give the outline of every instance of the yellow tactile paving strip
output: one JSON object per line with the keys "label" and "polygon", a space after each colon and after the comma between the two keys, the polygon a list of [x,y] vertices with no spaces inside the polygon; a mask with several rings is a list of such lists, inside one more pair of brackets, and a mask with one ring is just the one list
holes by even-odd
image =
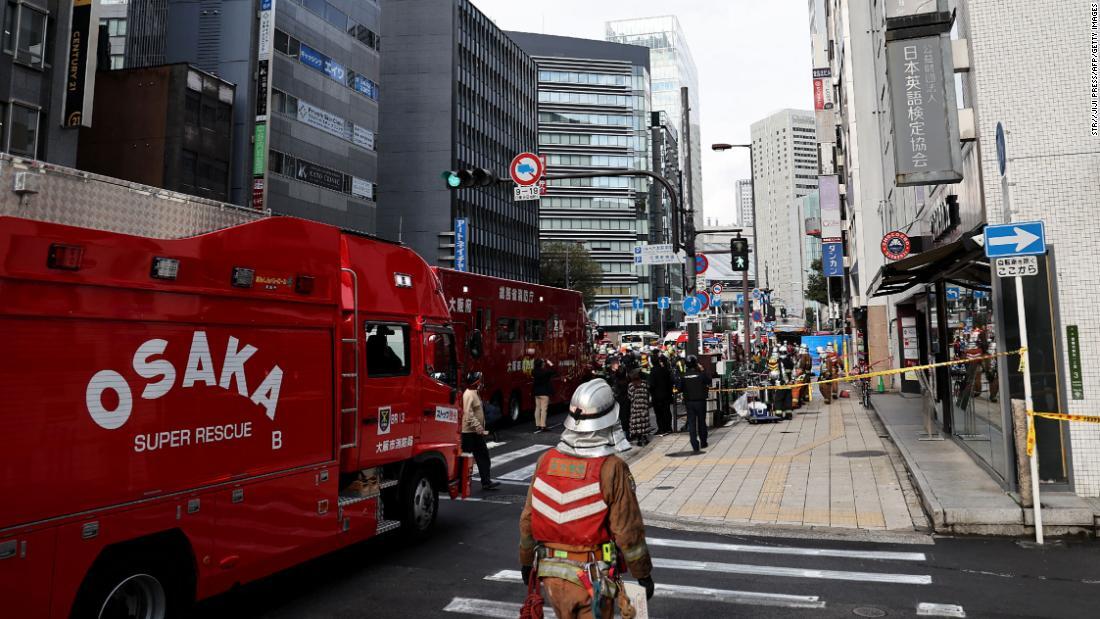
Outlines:
{"label": "yellow tactile paving strip", "polygon": [[882,438],[878,436],[868,413],[850,399],[837,400],[826,406],[818,398],[798,412],[794,421],[753,425],[743,422],[731,427],[711,431],[710,446],[702,455],[682,455],[691,450],[686,433],[659,438],[649,453],[631,464],[642,508],[648,512],[669,516],[744,524],[749,523],[912,531],[915,527],[899,479]]}

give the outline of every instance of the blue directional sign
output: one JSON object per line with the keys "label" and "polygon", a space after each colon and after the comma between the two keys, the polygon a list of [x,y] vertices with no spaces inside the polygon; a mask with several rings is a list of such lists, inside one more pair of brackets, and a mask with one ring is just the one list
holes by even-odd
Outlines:
{"label": "blue directional sign", "polygon": [[638,311],[644,309],[644,305],[645,303],[644,299],[640,298],[632,298],[632,309]]}
{"label": "blue directional sign", "polygon": [[741,307],[744,303],[744,293],[737,293],[736,298],[736,305]]}
{"label": "blue directional sign", "polygon": [[608,304],[610,310],[615,311],[620,311],[620,299],[611,299]]}
{"label": "blue directional sign", "polygon": [[668,310],[670,307],[670,297],[658,297],[657,305],[659,309],[664,310]]}
{"label": "blue directional sign", "polygon": [[702,304],[700,300],[697,296],[692,295],[684,298],[683,303],[683,310],[688,315],[696,315],[702,310]]}
{"label": "blue directional sign", "polygon": [[956,287],[946,287],[946,300],[951,301],[957,301],[960,296],[960,289]]}
{"label": "blue directional sign", "polygon": [[985,230],[985,253],[988,258],[997,258],[1030,255],[1040,255],[1046,253],[1045,229],[1042,221],[1031,221],[987,226]]}
{"label": "blue directional sign", "polygon": [[758,301],[760,300],[762,295],[762,291],[758,288],[754,288],[751,294],[753,299]]}

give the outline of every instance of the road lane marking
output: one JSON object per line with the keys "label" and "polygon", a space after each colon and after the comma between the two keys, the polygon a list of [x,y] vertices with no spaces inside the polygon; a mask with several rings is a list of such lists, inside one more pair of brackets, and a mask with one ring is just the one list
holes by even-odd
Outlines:
{"label": "road lane marking", "polygon": [[766,554],[793,555],[823,557],[835,557],[860,559],[910,561],[926,561],[925,553],[909,552],[867,551],[794,547],[735,544],[659,538],[647,538],[647,545],[654,546],[706,550],[712,550]]}
{"label": "road lane marking", "polygon": [[507,444],[507,441],[490,441],[486,443],[487,449],[491,450],[497,447],[503,446],[503,445]]}
{"label": "road lane marking", "polygon": [[931,603],[918,603],[916,615],[921,616],[944,617],[965,618],[966,614],[962,605]]}
{"label": "road lane marking", "polygon": [[453,500],[457,502],[481,502],[505,505],[511,505],[511,502],[478,497],[468,497],[457,499],[451,499],[451,497],[447,495],[441,495],[440,498],[444,500]]}
{"label": "road lane marking", "polygon": [[536,462],[519,469],[502,475],[497,476],[497,480],[524,481],[529,480],[534,474],[537,464]]}
{"label": "road lane marking", "polygon": [[[725,603],[796,608],[824,608],[826,604],[817,596],[807,596],[730,590],[657,583],[656,592],[662,597],[700,601],[712,601]],[[521,573],[517,570],[501,570],[484,578],[489,581],[516,583],[522,583]]]}
{"label": "road lane marking", "polygon": [[549,445],[534,444],[524,448],[507,452],[500,455],[491,457],[491,462],[493,466],[504,464],[527,456],[533,454],[540,453],[553,447]]}
{"label": "road lane marking", "polygon": [[[518,603],[504,602],[474,598],[456,597],[442,610],[445,612],[472,615],[482,617],[505,619],[514,619],[519,616],[522,605]],[[554,617],[554,610],[549,607],[544,607],[544,617]]]}
{"label": "road lane marking", "polygon": [[900,574],[811,569],[745,564],[681,560],[653,558],[653,566],[684,570],[743,574],[759,576],[771,576],[801,578],[808,578],[901,584],[927,585],[932,583],[932,577],[928,575]]}

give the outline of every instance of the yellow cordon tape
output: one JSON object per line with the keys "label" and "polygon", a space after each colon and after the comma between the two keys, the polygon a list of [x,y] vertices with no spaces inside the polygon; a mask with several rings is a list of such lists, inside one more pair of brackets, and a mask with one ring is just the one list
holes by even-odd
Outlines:
{"label": "yellow cordon tape", "polygon": [[1003,356],[1022,355],[1027,349],[1022,347],[1016,350],[985,355],[950,361],[878,371],[868,373],[848,375],[836,378],[789,385],[773,386],[761,386],[738,388],[724,388],[719,391],[732,392],[739,392],[765,390],[784,390],[812,384],[824,384],[850,381],[899,374],[928,369],[973,363],[998,358]]}
{"label": "yellow cordon tape", "polygon": [[1100,423],[1100,416],[1091,416],[1059,413],[1030,411],[1027,411],[1028,419],[1026,446],[1029,458],[1033,453],[1036,440],[1035,436],[1034,417],[1040,417],[1053,420],[1092,423]]}

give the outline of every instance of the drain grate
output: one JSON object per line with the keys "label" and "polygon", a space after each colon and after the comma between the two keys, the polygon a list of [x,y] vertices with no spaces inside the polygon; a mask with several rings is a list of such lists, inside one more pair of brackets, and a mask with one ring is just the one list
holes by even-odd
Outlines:
{"label": "drain grate", "polygon": [[854,615],[862,617],[876,618],[883,617],[887,615],[886,611],[873,607],[858,607],[852,610]]}
{"label": "drain grate", "polygon": [[654,489],[659,490],[671,490],[676,488],[673,486],[658,486]]}
{"label": "drain grate", "polygon": [[837,455],[852,458],[862,458],[882,456],[887,454],[883,451],[879,450],[863,450],[859,451],[851,451],[838,453]]}

